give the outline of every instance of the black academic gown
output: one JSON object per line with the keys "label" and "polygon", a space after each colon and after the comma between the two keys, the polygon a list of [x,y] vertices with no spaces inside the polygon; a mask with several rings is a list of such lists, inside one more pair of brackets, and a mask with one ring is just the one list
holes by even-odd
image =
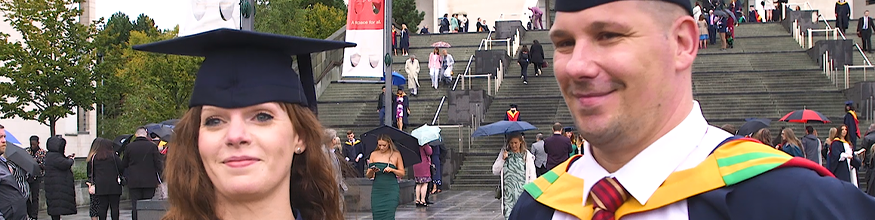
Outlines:
{"label": "black academic gown", "polygon": [[848,2],[836,2],[835,6],[836,20],[836,27],[838,28],[844,33],[848,27],[850,18],[850,14],[851,10],[849,6]]}
{"label": "black academic gown", "polygon": [[830,145],[829,149],[828,158],[828,170],[834,174],[836,178],[850,183],[851,179],[850,171],[848,165],[849,160],[839,161],[841,154],[845,152],[844,143],[840,141],[833,141]]}
{"label": "black academic gown", "polygon": [[[343,144],[342,148],[344,152],[344,156],[349,158],[349,163],[355,170],[357,176],[362,177],[364,176],[365,167],[367,163],[366,158],[369,153],[364,152],[364,146],[360,140],[355,140],[351,142],[348,140],[342,143]],[[363,155],[361,159],[357,162],[355,160],[359,154]]]}
{"label": "black academic gown", "polygon": [[[737,184],[706,192],[687,199],[689,220],[727,220],[731,219],[748,220],[810,220],[833,219],[872,219],[875,214],[875,198],[860,192],[858,188],[848,182],[842,181],[832,177],[823,177],[811,169],[798,167],[786,167],[772,170]],[[536,201],[529,193],[522,193],[515,206],[509,219],[514,220],[551,219],[556,210]]]}
{"label": "black academic gown", "polygon": [[853,115],[851,113],[847,113],[844,117],[843,124],[847,126],[848,128],[848,137],[849,137],[848,141],[851,145],[852,150],[853,149],[857,149],[857,141],[856,143],[858,136],[858,124],[857,120],[855,120]]}

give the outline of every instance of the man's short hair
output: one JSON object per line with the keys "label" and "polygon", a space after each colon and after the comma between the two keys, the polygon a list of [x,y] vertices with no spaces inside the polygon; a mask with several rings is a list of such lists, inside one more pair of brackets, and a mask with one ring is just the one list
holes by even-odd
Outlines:
{"label": "man's short hair", "polygon": [[543,135],[542,133],[538,133],[536,136],[536,140],[543,140]]}
{"label": "man's short hair", "polygon": [[351,130],[347,130],[346,133],[348,135],[353,134],[355,133]]}
{"label": "man's short hair", "polygon": [[39,137],[37,135],[33,135],[28,139],[31,141],[39,141]]}
{"label": "man's short hair", "polygon": [[563,128],[562,127],[561,123],[558,123],[558,122],[554,124],[552,128],[552,129],[554,132],[558,131],[562,131]]}
{"label": "man's short hair", "polygon": [[148,137],[147,129],[144,127],[138,127],[135,133],[135,136],[140,137]]}
{"label": "man's short hair", "polygon": [[[813,134],[815,130],[812,126],[806,126],[805,129],[807,134]],[[875,126],[875,124],[872,125]]]}

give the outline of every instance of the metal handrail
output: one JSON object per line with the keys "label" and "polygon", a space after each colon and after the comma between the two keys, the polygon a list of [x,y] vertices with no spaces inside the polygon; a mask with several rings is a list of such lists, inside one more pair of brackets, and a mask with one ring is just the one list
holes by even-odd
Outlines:
{"label": "metal handrail", "polygon": [[[464,73],[462,74],[457,75],[452,88],[451,91],[455,91],[460,79],[461,79],[463,75],[468,75],[469,73],[471,63],[473,60],[475,56],[472,54],[469,58]],[[440,102],[435,114],[433,118],[432,125],[436,124],[439,116],[439,114],[446,100],[446,95],[441,98],[441,102]],[[484,47],[484,42],[482,39],[481,42],[477,50],[482,50],[480,49]],[[491,35],[494,31],[490,30],[488,34],[487,35],[486,39],[491,39]]]}

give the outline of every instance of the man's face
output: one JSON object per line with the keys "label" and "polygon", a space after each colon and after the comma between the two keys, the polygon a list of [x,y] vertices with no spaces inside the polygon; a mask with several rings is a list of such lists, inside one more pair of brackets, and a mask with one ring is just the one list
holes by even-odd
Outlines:
{"label": "man's face", "polygon": [[38,148],[40,143],[40,142],[36,140],[32,140],[31,142],[30,140],[31,147],[34,148]]}
{"label": "man's face", "polygon": [[865,13],[864,11],[864,16],[867,17],[869,16],[869,12],[867,10]]}
{"label": "man's face", "polygon": [[6,149],[7,143],[6,138],[5,129],[0,129],[0,154],[4,154]]}
{"label": "man's face", "polygon": [[347,135],[348,139],[349,140],[353,140],[355,137],[354,133],[349,134]]}
{"label": "man's face", "polygon": [[[677,73],[676,66],[691,67],[692,59],[685,64],[676,59],[676,55],[695,51],[679,51],[677,35],[670,35],[677,22],[664,24],[655,18],[652,13],[641,10],[640,1],[618,1],[575,12],[558,12],[550,33],[551,39],[556,48],[554,53],[556,78],[566,103],[575,119],[577,127],[584,138],[595,143],[605,143],[625,135],[623,131],[640,125],[653,126],[657,117],[661,117],[658,109],[675,108],[680,98],[675,95],[685,89],[689,91],[690,75]],[[612,16],[622,12],[625,16]]]}

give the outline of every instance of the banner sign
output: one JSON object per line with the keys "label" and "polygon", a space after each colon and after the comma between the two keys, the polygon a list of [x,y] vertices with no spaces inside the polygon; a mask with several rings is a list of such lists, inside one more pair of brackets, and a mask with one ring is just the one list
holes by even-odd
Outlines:
{"label": "banner sign", "polygon": [[349,47],[344,49],[342,77],[383,77],[384,61],[384,14],[383,10],[384,6],[382,0],[350,0],[348,7],[346,41],[356,43],[357,47]]}

